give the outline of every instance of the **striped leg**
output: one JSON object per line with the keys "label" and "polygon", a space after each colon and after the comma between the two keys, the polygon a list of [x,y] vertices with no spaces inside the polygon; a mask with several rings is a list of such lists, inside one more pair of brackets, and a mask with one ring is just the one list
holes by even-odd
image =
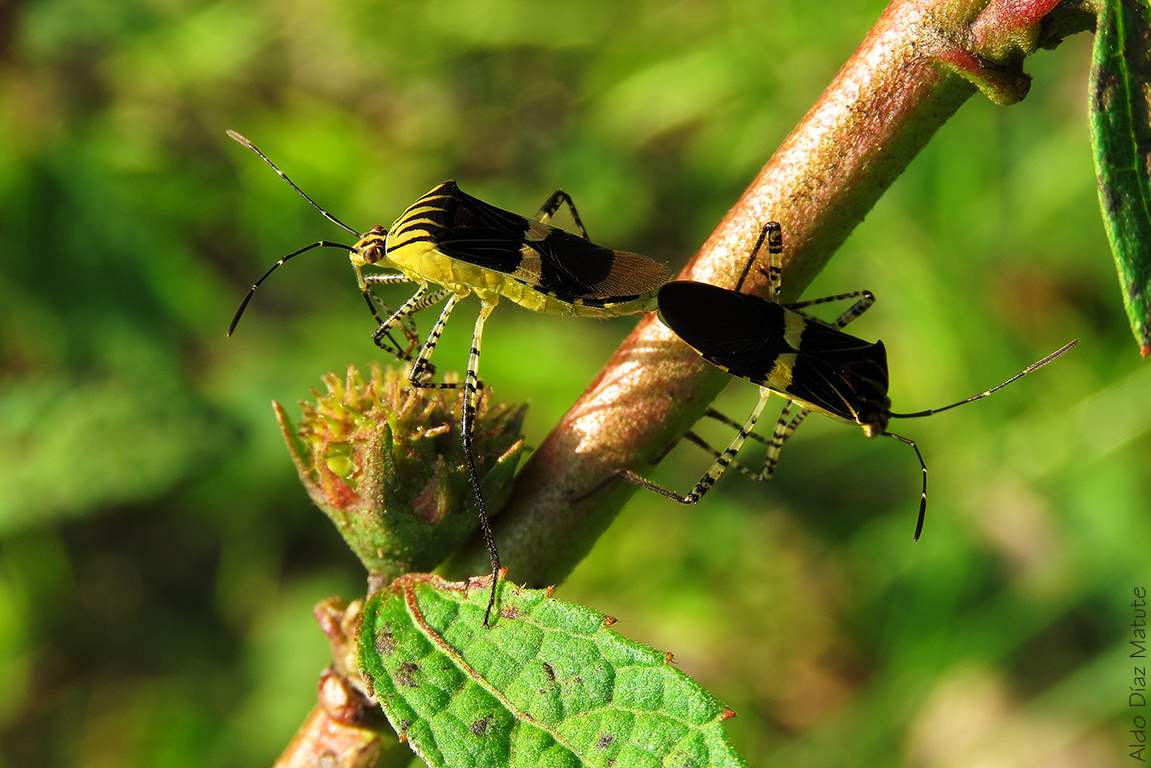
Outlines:
{"label": "striped leg", "polygon": [[783,251],[782,228],[779,223],[773,221],[765,224],[737,282],[734,290],[741,291],[743,284],[765,241],[768,245],[769,259],[769,267],[765,273],[769,279],[768,294],[766,298],[773,302],[778,301],[780,291],[782,270],[780,255]]}
{"label": "striped leg", "polygon": [[[413,387],[436,389],[457,389],[465,385],[460,383],[444,382],[430,382],[421,380],[426,374],[430,374],[435,369],[430,363],[430,358],[443,331],[454,307],[462,297],[445,289],[433,293],[429,297],[447,293],[447,300],[440,315],[425,341],[409,375],[409,382]],[[421,290],[409,300],[408,304],[418,304],[423,301]]]}
{"label": "striped leg", "polygon": [[475,420],[482,388],[478,374],[483,326],[496,305],[483,302],[476,320],[464,383],[420,381],[430,365],[429,360],[451,313],[461,296],[443,289],[424,297],[419,290],[405,306],[424,306],[439,300],[446,294],[447,301],[423,346],[409,376],[409,382],[413,387],[440,389],[453,389],[464,388],[461,422],[461,437],[464,456],[477,505],[483,539],[488,550],[493,571],[493,584],[484,618],[484,626],[489,626],[490,614],[494,606],[500,567],[500,563],[491,528],[474,459],[472,448]]}
{"label": "striped leg", "polygon": [[[400,325],[405,336],[407,345],[401,353],[400,345],[391,334],[390,329],[385,330],[382,336],[387,336],[388,344],[381,341],[374,342],[381,348],[393,354],[400,359],[409,359],[413,351],[419,343],[420,339],[416,332],[414,323],[409,322],[410,318],[406,318]],[[370,311],[378,326],[383,326],[384,322],[380,316],[377,305],[389,315],[393,312],[370,291],[364,291],[363,295]]]}
{"label": "striped leg", "polygon": [[875,296],[869,290],[861,290],[784,305],[788,309],[798,311],[805,308],[831,302],[856,298],[860,299],[833,322],[828,322],[812,317],[806,313],[801,313],[805,317],[835,329],[840,330],[855,319],[859,317],[875,303]]}
{"label": "striped leg", "polygon": [[[811,411],[802,408],[792,417],[790,413],[793,403],[788,401],[782,410],[771,439],[769,440],[753,432],[746,436],[768,446],[763,469],[758,474],[736,461],[729,462],[732,466],[751,479],[757,482],[769,482],[773,476],[783,444],[794,432]],[[689,432],[684,437],[709,452],[715,457],[722,456],[719,452],[693,432]],[[730,426],[742,428],[740,424],[713,410],[709,410],[705,415]]]}
{"label": "striped leg", "polygon": [[590,239],[577,211],[572,198],[562,190],[557,190],[545,202],[535,217],[536,221],[546,225],[562,204],[566,203],[581,237],[586,240]]}
{"label": "striped leg", "polygon": [[[374,344],[404,361],[410,361],[412,352],[420,341],[410,317],[411,312],[392,312],[371,290],[372,285],[385,285],[412,282],[410,278],[401,273],[359,275],[361,292],[378,327],[373,337]],[[400,345],[390,333],[397,321],[405,337],[407,344],[405,351],[400,352]],[[377,303],[390,316],[387,321],[382,320],[377,308]],[[386,337],[390,345],[382,340]]]}
{"label": "striped leg", "polygon": [[413,302],[409,310],[413,313],[435,305],[446,299],[451,292],[449,289],[443,288],[424,295],[420,300]]}
{"label": "striped leg", "polygon": [[[783,250],[782,229],[778,222],[768,222],[763,228],[735,288],[739,291],[766,240],[770,263],[764,273],[768,278],[768,289],[766,298],[777,303],[780,297],[782,272],[781,255]],[[835,321],[830,323],[814,318],[810,319],[840,330],[853,320],[863,314],[876,301],[871,291],[863,290],[782,305],[789,309],[797,311],[801,309],[826,303],[854,298],[860,299]]]}
{"label": "striped leg", "polygon": [[493,576],[492,587],[484,617],[484,625],[489,626],[490,615],[495,603],[500,567],[498,552],[494,540],[472,451],[472,442],[476,417],[481,391],[478,374],[482,336],[484,325],[495,305],[484,302],[477,316],[464,384],[465,390],[461,427],[464,455],[480,518],[481,533],[489,553]]}
{"label": "striped leg", "polygon": [[706,494],[733,461],[735,456],[751,433],[771,393],[769,389],[761,387],[759,400],[749,416],[723,453],[716,452],[716,459],[693,489],[685,496],[681,496],[675,492],[651,482],[629,470],[619,470],[582,498],[592,495],[609,482],[618,477],[686,505],[695,503]]}
{"label": "striped leg", "polygon": [[[391,313],[387,319],[380,321],[378,326],[372,337],[373,342],[380,348],[394,355],[399,359],[408,362],[412,362],[411,350],[414,345],[410,345],[406,350],[401,350],[391,335],[391,329],[398,325],[406,329],[408,320],[413,312],[412,305],[420,300],[426,291],[426,287],[420,286],[412,297],[407,300],[399,309]],[[393,344],[390,345],[384,341],[385,337]]]}

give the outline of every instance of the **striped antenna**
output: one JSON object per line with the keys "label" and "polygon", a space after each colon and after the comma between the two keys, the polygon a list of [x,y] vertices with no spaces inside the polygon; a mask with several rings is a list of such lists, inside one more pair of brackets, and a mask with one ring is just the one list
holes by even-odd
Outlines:
{"label": "striped antenna", "polygon": [[227,135],[231,138],[254,152],[262,159],[286,182],[302,197],[327,219],[343,229],[361,239],[363,235],[354,229],[345,224],[333,215],[329,213],[316,203],[306,194],[262,152],[258,148],[242,135],[228,128]]}

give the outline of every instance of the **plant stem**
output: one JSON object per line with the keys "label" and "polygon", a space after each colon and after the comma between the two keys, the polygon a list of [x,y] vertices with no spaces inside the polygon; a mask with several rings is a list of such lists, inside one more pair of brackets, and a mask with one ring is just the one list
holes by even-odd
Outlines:
{"label": "plant stem", "polygon": [[[764,223],[778,220],[785,235],[783,298],[794,301],[940,126],[979,88],[997,103],[1015,102],[1025,96],[1030,79],[1021,70],[1023,56],[1030,53],[1053,25],[1052,0],[996,0],[990,3],[959,0],[897,0],[888,7],[858,49],[678,277],[732,288]],[[635,490],[628,482],[614,482],[593,496],[574,503],[620,467],[647,474],[654,458],[699,419],[728,381],[728,375],[702,361],[651,314],[646,316],[532,456],[519,475],[513,496],[495,523],[496,540],[512,580],[536,587],[561,582],[585,555]],[[468,570],[484,559],[477,548],[456,560],[451,572]],[[756,292],[765,279],[753,269],[746,286]]]}
{"label": "plant stem", "polygon": [[329,598],[316,605],[313,612],[331,647],[334,662],[320,675],[317,703],[273,768],[398,768],[411,762],[412,754],[407,745],[401,742],[386,720],[376,700],[366,692],[367,687],[359,671],[356,634],[358,630],[363,601],[356,601],[350,605],[338,598]]}

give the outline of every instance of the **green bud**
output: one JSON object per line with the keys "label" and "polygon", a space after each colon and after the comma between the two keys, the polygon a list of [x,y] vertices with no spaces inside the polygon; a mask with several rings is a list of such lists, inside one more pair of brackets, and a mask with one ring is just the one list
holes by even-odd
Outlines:
{"label": "green bud", "polygon": [[[315,403],[299,401],[303,412],[299,426],[294,426],[279,403],[272,403],[298,473],[311,498],[330,518],[368,570],[377,588],[404,573],[430,571],[478,527],[478,514],[464,460],[459,424],[464,389],[415,389],[408,383],[408,368],[380,370],[374,363],[368,383],[350,366],[345,380],[332,373],[322,377],[328,391],[324,396],[314,390]],[[521,432],[526,406],[490,405],[485,393],[481,393],[472,447],[489,514],[496,515],[511,493],[513,476],[524,447]]]}

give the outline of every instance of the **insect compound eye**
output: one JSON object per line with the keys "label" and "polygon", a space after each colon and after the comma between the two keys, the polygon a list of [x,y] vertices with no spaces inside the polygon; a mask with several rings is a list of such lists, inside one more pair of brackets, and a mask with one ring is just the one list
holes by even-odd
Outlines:
{"label": "insect compound eye", "polygon": [[368,234],[383,235],[387,233],[387,230],[381,225],[375,225],[370,229]]}
{"label": "insect compound eye", "polygon": [[364,262],[368,264],[374,264],[380,260],[383,254],[383,248],[381,244],[377,242],[363,249],[361,253]]}

